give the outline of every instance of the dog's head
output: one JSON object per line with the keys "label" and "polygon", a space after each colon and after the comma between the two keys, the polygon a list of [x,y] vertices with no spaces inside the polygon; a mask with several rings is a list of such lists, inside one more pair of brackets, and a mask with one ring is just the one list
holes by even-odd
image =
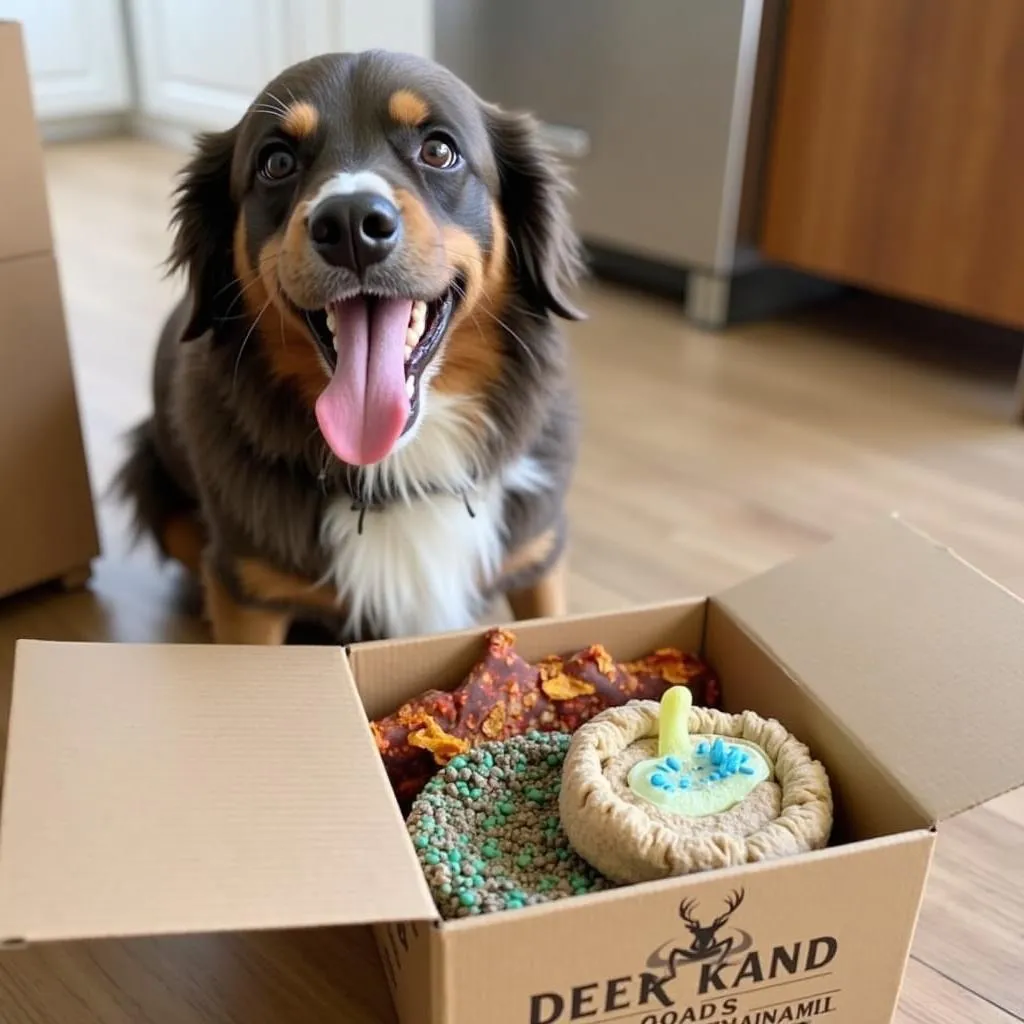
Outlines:
{"label": "dog's head", "polygon": [[502,358],[532,358],[494,327],[513,303],[533,317],[579,317],[566,295],[579,270],[579,246],[566,214],[564,179],[541,144],[533,119],[485,104],[460,80],[434,63],[409,56],[375,52],[322,56],[290,68],[266,88],[234,129],[202,136],[177,193],[172,264],[189,272],[192,307],[186,341],[239,317],[239,312],[261,319],[260,333],[270,336],[275,372],[293,379],[314,408],[323,438],[340,461],[357,466],[376,464],[415,433],[430,391],[500,387]]}

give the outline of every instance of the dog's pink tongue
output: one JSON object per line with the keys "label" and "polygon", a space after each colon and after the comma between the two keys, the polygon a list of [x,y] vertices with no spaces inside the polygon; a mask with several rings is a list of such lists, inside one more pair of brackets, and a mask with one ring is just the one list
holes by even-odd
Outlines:
{"label": "dog's pink tongue", "polygon": [[402,434],[411,411],[406,389],[404,346],[412,305],[411,299],[370,299],[358,297],[332,304],[337,342],[337,365],[331,381],[316,402],[316,415],[321,432],[335,455],[347,464],[364,466],[378,462],[389,454]]}

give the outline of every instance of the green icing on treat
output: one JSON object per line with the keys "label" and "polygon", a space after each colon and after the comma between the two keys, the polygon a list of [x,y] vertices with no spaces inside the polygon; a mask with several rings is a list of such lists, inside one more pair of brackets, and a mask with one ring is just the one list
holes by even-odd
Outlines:
{"label": "green icing on treat", "polygon": [[702,817],[726,812],[746,798],[757,786],[773,777],[773,767],[759,747],[746,741],[711,735],[690,735],[692,753],[684,758],[673,754],[638,762],[631,770],[628,777],[629,787],[637,796],[670,812],[690,817]]}
{"label": "green icing on treat", "polygon": [[530,906],[612,887],[609,883],[571,849],[558,817],[561,771],[571,738],[566,734],[533,732],[501,742],[484,745],[456,758],[429,783],[414,803],[407,827],[434,898],[444,918],[463,917]]}

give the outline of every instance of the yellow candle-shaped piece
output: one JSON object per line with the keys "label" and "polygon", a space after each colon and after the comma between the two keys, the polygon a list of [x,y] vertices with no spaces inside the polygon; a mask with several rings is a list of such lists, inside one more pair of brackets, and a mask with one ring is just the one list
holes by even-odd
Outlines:
{"label": "yellow candle-shaped piece", "polygon": [[682,760],[689,759],[691,755],[691,742],[689,730],[689,717],[692,704],[692,694],[686,685],[673,685],[666,690],[660,703],[659,742],[659,757],[673,756]]}

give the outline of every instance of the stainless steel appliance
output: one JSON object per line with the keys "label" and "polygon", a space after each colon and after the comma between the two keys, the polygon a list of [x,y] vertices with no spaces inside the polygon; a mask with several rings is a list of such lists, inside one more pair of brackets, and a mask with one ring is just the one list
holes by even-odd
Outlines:
{"label": "stainless steel appliance", "polygon": [[578,192],[573,204],[576,223],[596,252],[653,279],[674,273],[685,286],[690,314],[708,324],[726,319],[733,279],[757,263],[754,246],[758,190],[781,4],[772,0],[435,0],[435,55],[483,95],[506,106],[530,109],[545,123],[550,140],[570,163]]}

